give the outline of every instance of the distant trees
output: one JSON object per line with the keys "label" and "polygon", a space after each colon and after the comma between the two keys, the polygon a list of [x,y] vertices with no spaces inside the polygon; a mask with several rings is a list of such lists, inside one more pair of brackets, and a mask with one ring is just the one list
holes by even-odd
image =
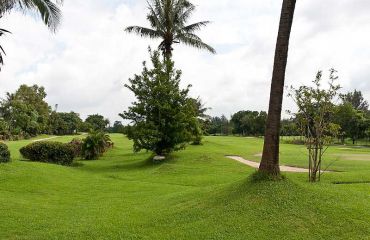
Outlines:
{"label": "distant trees", "polygon": [[233,133],[236,134],[244,136],[261,136],[264,134],[266,121],[267,117],[267,113],[262,111],[261,112],[253,111],[240,111],[236,113],[231,117],[231,122],[233,126]]}
{"label": "distant trees", "polygon": [[368,111],[369,105],[369,104],[364,98],[361,91],[354,90],[353,92],[349,92],[345,94],[341,94],[340,97],[343,103],[343,104],[347,103],[351,104],[353,108],[360,111],[364,111],[364,112]]}
{"label": "distant trees", "polygon": [[76,134],[79,129],[80,129],[82,122],[81,118],[80,118],[79,114],[78,114],[74,112],[67,113],[63,112],[52,112],[49,119],[50,132],[51,134],[60,135],[69,135]]}
{"label": "distant trees", "polygon": [[156,39],[160,39],[162,40],[158,48],[163,54],[167,58],[171,57],[174,43],[181,43],[200,49],[204,49],[212,53],[216,52],[213,48],[202,41],[195,33],[197,31],[208,24],[208,21],[203,21],[187,25],[189,19],[195,9],[195,6],[187,0],[152,0],[148,2],[149,11],[147,18],[151,26],[151,28],[136,26],[131,26],[126,28],[126,32],[139,34],[141,36]]}
{"label": "distant trees", "polygon": [[220,116],[222,117],[212,117],[205,123],[206,125],[206,133],[212,135],[228,135],[232,134],[232,126],[231,122],[227,119],[225,115]]}
{"label": "distant trees", "polygon": [[104,116],[98,114],[94,114],[88,116],[85,121],[85,128],[91,129],[97,131],[105,131],[109,124],[109,120],[104,117]]}
{"label": "distant trees", "polygon": [[340,132],[339,136],[341,140],[342,144],[344,144],[346,138],[351,138],[353,144],[355,144],[356,140],[363,138],[367,135],[367,131],[370,125],[370,120],[363,111],[355,109],[350,102],[344,102],[335,108],[334,120],[333,121],[340,126]]}
{"label": "distant trees", "polygon": [[111,133],[126,133],[126,128],[121,121],[115,121],[113,125],[114,126],[112,126],[107,130]]}
{"label": "distant trees", "polygon": [[160,60],[160,55],[158,51],[150,52],[151,60],[153,66],[152,70],[148,68],[144,61],[143,70],[140,75],[136,75],[130,80],[130,84],[124,85],[133,92],[137,99],[129,109],[120,115],[123,119],[131,120],[132,125],[127,130],[127,136],[134,141],[134,150],[137,151],[144,149],[155,152],[158,155],[167,155],[173,151],[183,148],[185,144],[193,140],[194,132],[194,128],[198,128],[197,114],[192,101],[188,96],[189,86],[184,89],[180,89],[181,71],[174,69],[174,62],[167,58],[163,61]]}

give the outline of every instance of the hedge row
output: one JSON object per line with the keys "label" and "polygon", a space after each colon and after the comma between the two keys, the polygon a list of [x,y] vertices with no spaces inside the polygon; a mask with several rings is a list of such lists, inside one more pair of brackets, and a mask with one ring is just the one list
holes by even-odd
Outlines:
{"label": "hedge row", "polygon": [[43,141],[35,142],[21,148],[20,152],[23,157],[32,161],[60,164],[61,165],[72,165],[75,155],[73,147],[69,144],[59,143],[61,142]]}

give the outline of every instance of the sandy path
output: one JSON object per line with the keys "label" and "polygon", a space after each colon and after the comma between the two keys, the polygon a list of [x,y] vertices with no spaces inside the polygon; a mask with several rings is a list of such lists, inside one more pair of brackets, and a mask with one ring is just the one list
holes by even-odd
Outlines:
{"label": "sandy path", "polygon": [[49,140],[53,139],[58,138],[58,136],[54,136],[52,137],[41,139],[33,140],[33,142],[36,142]]}
{"label": "sandy path", "polygon": [[[260,163],[248,160],[245,159],[239,156],[226,156],[226,157],[237,161],[249,166],[257,169],[259,167]],[[280,166],[280,170],[283,172],[288,172],[303,173],[307,173],[309,172],[308,169],[302,168],[293,167],[285,166]]]}

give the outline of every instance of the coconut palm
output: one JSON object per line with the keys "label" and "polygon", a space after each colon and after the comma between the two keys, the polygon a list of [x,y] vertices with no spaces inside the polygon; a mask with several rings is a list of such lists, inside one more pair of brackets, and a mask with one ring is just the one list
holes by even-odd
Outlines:
{"label": "coconut palm", "polygon": [[[29,10],[33,11],[37,11],[40,15],[43,21],[51,31],[55,32],[60,22],[61,16],[61,12],[58,6],[64,1],[62,0],[56,0],[56,2],[49,0],[0,0],[0,19],[4,14],[16,9],[18,10],[25,11]],[[0,65],[4,64],[3,63],[3,59],[2,54],[6,54],[4,50],[0,44]],[[0,29],[0,38],[4,33],[8,33],[10,32],[4,29]]]}
{"label": "coconut palm", "polygon": [[125,31],[131,33],[135,33],[141,36],[156,39],[163,39],[158,48],[163,52],[163,56],[170,57],[173,49],[172,46],[175,43],[181,43],[200,49],[204,49],[212,53],[216,53],[215,49],[203,42],[195,33],[196,31],[209,24],[209,21],[203,21],[187,25],[187,22],[195,9],[195,6],[186,0],[153,0],[148,3],[149,12],[147,18],[151,26],[151,28],[136,26],[131,26],[126,28]]}
{"label": "coconut palm", "polygon": [[288,51],[290,35],[292,26],[296,2],[296,0],[283,0],[279,29],[276,47],[274,65],[271,87],[269,109],[265,133],[263,154],[260,166],[259,171],[275,176],[280,176],[279,161],[279,138],[281,115],[285,76],[288,56]]}

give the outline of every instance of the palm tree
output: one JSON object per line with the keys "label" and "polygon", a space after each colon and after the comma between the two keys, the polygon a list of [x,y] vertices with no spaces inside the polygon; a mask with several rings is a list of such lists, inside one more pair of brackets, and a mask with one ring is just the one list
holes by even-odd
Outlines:
{"label": "palm tree", "polygon": [[269,109],[265,133],[263,153],[261,163],[258,170],[273,176],[280,176],[279,161],[279,138],[281,115],[285,76],[288,55],[288,51],[290,36],[293,20],[296,2],[296,0],[283,0],[279,29],[276,47],[274,64],[270,96]]}
{"label": "palm tree", "polygon": [[209,24],[209,21],[202,21],[188,25],[186,24],[196,7],[187,0],[152,0],[152,3],[148,2],[149,14],[146,16],[152,28],[149,28],[137,26],[131,26],[126,28],[125,31],[131,33],[137,33],[138,35],[155,39],[163,39],[158,48],[163,52],[164,56],[168,58],[172,55],[172,45],[175,43],[182,43],[200,49],[204,49],[212,53],[216,53],[215,49],[203,42],[195,33],[196,31]]}
{"label": "palm tree", "polygon": [[[61,12],[58,5],[62,4],[63,0],[56,0],[56,4],[50,0],[0,0],[0,20],[4,14],[9,12],[15,9],[18,9],[22,11],[29,10],[36,10],[40,14],[43,21],[51,31],[55,32],[60,22],[61,16]],[[0,44],[0,67],[3,63],[3,59],[2,54],[6,55],[4,51]],[[5,33],[11,33],[4,29],[0,29],[0,37]]]}

